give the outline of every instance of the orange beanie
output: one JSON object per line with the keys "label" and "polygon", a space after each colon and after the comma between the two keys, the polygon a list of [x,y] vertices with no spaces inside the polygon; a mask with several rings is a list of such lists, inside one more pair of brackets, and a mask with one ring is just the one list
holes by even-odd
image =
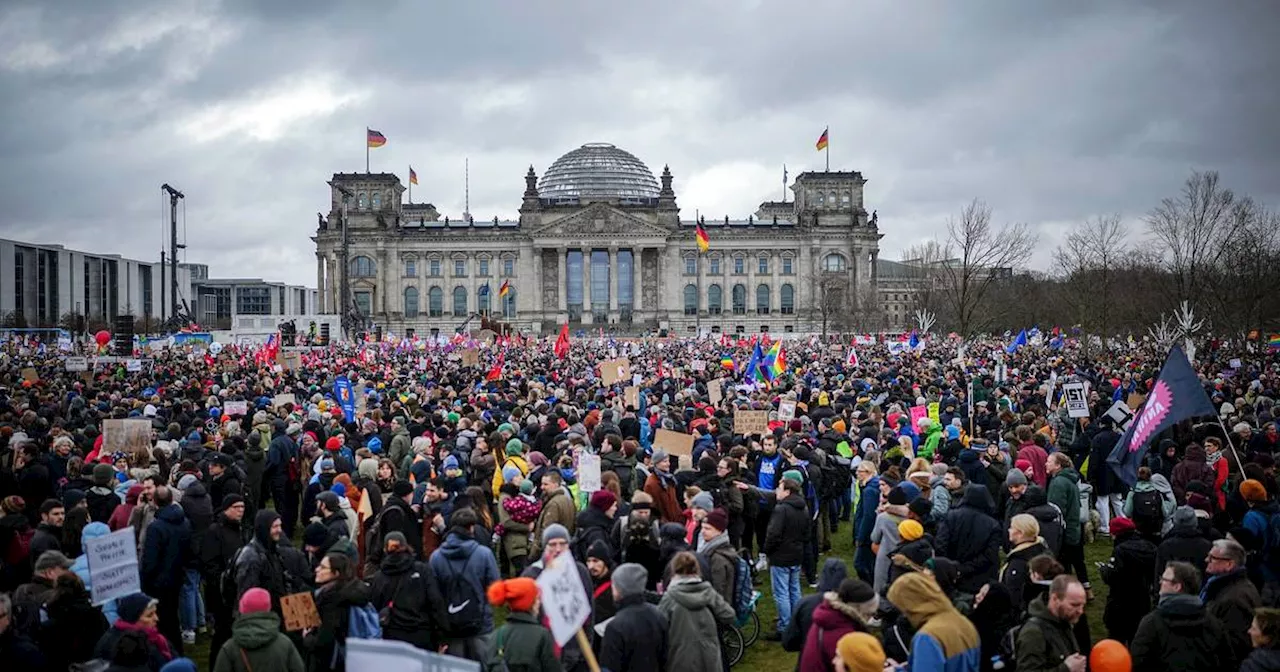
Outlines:
{"label": "orange beanie", "polygon": [[514,611],[527,612],[531,611],[539,592],[536,582],[530,578],[515,578],[494,582],[487,590],[487,596],[490,603],[494,606],[500,606],[505,604]]}

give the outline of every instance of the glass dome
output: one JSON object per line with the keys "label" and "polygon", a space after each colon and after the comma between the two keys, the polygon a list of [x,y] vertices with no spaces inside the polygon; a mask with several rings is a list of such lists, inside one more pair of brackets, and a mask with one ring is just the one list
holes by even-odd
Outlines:
{"label": "glass dome", "polygon": [[588,143],[561,156],[545,172],[538,184],[539,197],[546,199],[574,198],[629,199],[657,199],[661,188],[651,170],[632,154],[607,143]]}

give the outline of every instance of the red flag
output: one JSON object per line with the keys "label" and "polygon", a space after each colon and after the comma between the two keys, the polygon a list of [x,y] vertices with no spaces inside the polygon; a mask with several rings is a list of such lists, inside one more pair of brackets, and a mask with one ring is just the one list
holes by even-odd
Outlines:
{"label": "red flag", "polygon": [[567,323],[562,326],[554,346],[554,353],[557,358],[563,358],[567,356],[570,347],[568,327]]}
{"label": "red flag", "polygon": [[501,378],[504,361],[504,353],[499,353],[499,355],[495,365],[491,368],[486,377],[487,381],[495,381]]}

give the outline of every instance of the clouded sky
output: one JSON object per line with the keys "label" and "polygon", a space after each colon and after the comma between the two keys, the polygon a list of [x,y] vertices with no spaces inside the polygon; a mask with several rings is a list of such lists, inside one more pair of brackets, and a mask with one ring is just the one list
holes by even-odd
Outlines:
{"label": "clouded sky", "polygon": [[1262,0],[1138,2],[694,0],[630,2],[590,0],[452,2],[371,0],[37,1],[10,1],[0,13],[0,236],[148,259],[159,258],[165,181],[186,192],[187,260],[211,264],[211,274],[315,284],[314,213],[328,208],[330,174],[363,170],[365,126],[381,130],[390,142],[372,153],[372,168],[401,174],[413,163],[421,183],[413,193],[456,219],[463,210],[463,163],[470,157],[472,214],[514,218],[529,164],[540,174],[561,154],[586,142],[607,141],[629,150],[658,172],[669,163],[683,216],[744,217],[782,192],[781,173],[823,167],[813,142],[830,125],[832,169],[859,169],[867,178],[866,207],[879,211],[885,258],[944,230],[944,221],[975,196],[990,203],[997,222],[1026,221],[1040,233],[1041,248],[1032,264],[1045,267],[1063,231],[1091,215],[1117,213],[1136,221],[1196,169],[1217,169],[1228,186],[1280,207],[1280,45],[1280,4]]}

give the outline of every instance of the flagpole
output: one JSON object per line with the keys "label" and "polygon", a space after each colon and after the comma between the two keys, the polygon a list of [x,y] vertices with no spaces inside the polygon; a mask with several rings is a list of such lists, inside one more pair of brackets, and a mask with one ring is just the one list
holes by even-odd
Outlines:
{"label": "flagpole", "polygon": [[830,168],[829,153],[830,147],[829,126],[825,133],[827,137],[827,141],[826,145],[824,149],[824,154],[826,162],[826,167],[825,172],[830,172]]}
{"label": "flagpole", "polygon": [[696,337],[700,337],[700,325],[702,294],[702,258],[701,245],[697,239],[697,231],[702,225],[700,215],[696,209],[695,214],[695,248],[697,252],[696,260],[697,264],[696,270],[697,274],[697,299],[695,302],[695,331]]}
{"label": "flagpole", "polygon": [[412,178],[413,170],[411,165],[409,166],[410,174],[410,179],[408,185],[408,202],[412,205],[412,189],[413,183]]}
{"label": "flagpole", "polygon": [[370,154],[369,139],[369,130],[367,126],[366,131],[366,174],[370,174],[370,163],[369,158]]}

